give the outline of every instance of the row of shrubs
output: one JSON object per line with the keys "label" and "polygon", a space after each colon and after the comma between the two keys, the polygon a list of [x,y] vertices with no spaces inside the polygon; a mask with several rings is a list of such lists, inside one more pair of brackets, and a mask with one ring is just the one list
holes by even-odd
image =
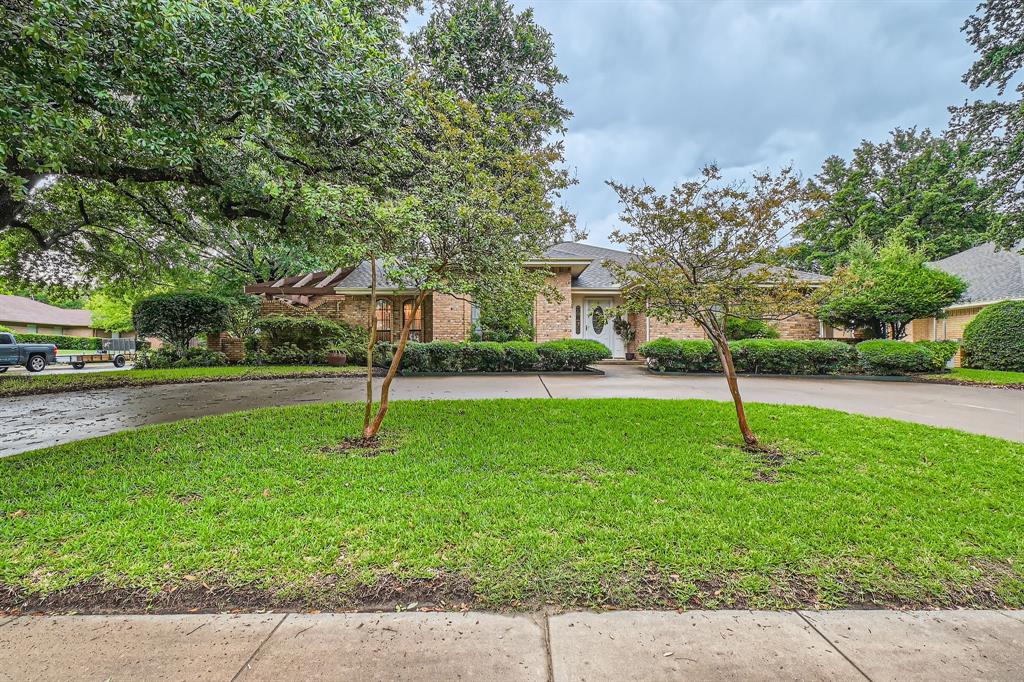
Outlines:
{"label": "row of shrubs", "polygon": [[[838,341],[821,340],[805,341],[790,341],[770,339],[750,339],[729,343],[737,372],[756,374],[828,375],[843,374],[899,375],[940,371],[957,350],[957,342],[935,342],[925,341],[913,343],[882,340],[865,341],[854,346]],[[642,345],[638,349],[651,369],[664,372],[722,372],[722,366],[712,343],[704,340],[676,340],[662,338]]]}
{"label": "row of shrubs", "polygon": [[101,350],[103,339],[96,337],[84,337],[27,333],[16,333],[17,341],[21,343],[53,344],[62,350]]}
{"label": "row of shrubs", "polygon": [[[579,339],[568,339],[538,343],[525,341],[497,342],[460,342],[436,341],[424,343],[410,342],[406,345],[399,368],[406,372],[482,372],[581,371],[591,364],[611,356],[609,349],[599,342]],[[394,356],[396,344],[382,343],[375,347],[374,365],[388,367]]]}

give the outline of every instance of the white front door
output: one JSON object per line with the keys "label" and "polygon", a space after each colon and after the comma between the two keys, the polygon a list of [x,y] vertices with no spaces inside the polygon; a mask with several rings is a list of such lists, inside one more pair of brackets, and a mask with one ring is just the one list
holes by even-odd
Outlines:
{"label": "white front door", "polygon": [[586,298],[584,312],[584,338],[599,341],[615,354],[615,339],[614,326],[611,319],[607,319],[603,316],[612,306],[612,300],[604,298]]}

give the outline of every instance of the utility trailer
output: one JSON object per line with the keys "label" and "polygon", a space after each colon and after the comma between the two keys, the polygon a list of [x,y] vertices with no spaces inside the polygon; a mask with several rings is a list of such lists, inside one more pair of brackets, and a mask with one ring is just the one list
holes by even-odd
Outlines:
{"label": "utility trailer", "polygon": [[121,368],[129,361],[134,361],[137,355],[135,339],[104,339],[102,344],[103,348],[99,351],[78,353],[69,355],[58,356],[58,362],[69,364],[75,369],[82,369],[88,364],[112,363],[114,367]]}

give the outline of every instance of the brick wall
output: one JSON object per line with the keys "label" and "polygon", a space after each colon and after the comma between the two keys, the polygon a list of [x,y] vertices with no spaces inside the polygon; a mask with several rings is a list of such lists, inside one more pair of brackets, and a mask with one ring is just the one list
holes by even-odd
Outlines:
{"label": "brick wall", "polygon": [[569,269],[561,268],[546,280],[556,288],[561,295],[561,300],[549,300],[542,295],[538,295],[535,301],[534,312],[535,340],[539,342],[572,338],[573,334],[573,309],[571,295],[571,275]]}
{"label": "brick wall", "polygon": [[810,315],[800,314],[785,319],[772,322],[771,324],[779,333],[781,339],[790,340],[813,340],[819,338],[820,328],[818,319]]}
{"label": "brick wall", "polygon": [[472,303],[465,297],[456,297],[445,294],[436,293],[431,296],[430,314],[431,340],[463,341],[470,337],[472,318]]}
{"label": "brick wall", "polygon": [[[923,318],[915,320],[908,326],[907,340],[911,341],[930,340],[962,340],[964,328],[970,323],[985,306],[977,306],[968,308],[961,308],[949,311],[945,318]],[[953,358],[954,367],[960,367],[963,359],[962,349]]]}
{"label": "brick wall", "polygon": [[227,357],[228,362],[235,363],[239,362],[244,359],[245,355],[244,344],[243,340],[226,333],[207,334],[207,349],[224,353]]}
{"label": "brick wall", "polygon": [[664,322],[652,317],[649,324],[649,339],[647,335],[648,325],[646,316],[638,314],[636,318],[637,339],[639,343],[666,337],[678,340],[691,339],[706,339],[704,331],[697,323],[690,320],[683,322]]}

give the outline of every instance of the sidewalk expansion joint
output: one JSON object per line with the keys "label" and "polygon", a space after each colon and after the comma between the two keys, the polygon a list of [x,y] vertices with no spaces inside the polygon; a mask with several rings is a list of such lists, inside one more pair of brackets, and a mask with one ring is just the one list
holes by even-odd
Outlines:
{"label": "sidewalk expansion joint", "polygon": [[0,627],[4,627],[4,626],[14,622],[21,616],[13,616],[11,617],[5,617],[4,616],[5,620],[0,621]]}
{"label": "sidewalk expansion joint", "polygon": [[547,386],[542,375],[538,375],[537,376],[539,380],[546,392],[549,398],[553,398],[549,388]]}
{"label": "sidewalk expansion joint", "polygon": [[547,677],[547,682],[554,682],[553,658],[551,642],[550,627],[550,617],[546,608],[543,613],[543,639],[546,657]]}
{"label": "sidewalk expansion joint", "polygon": [[869,676],[844,652],[839,647],[836,643],[832,641],[823,633],[800,611],[796,609],[795,613],[813,630],[832,647],[855,669],[869,682],[873,682]]}
{"label": "sidewalk expansion joint", "polygon": [[264,638],[232,678],[230,682],[235,682],[240,679],[243,674],[247,671],[265,645],[273,636],[282,623],[287,619],[290,613],[286,613],[274,626],[266,638]]}

